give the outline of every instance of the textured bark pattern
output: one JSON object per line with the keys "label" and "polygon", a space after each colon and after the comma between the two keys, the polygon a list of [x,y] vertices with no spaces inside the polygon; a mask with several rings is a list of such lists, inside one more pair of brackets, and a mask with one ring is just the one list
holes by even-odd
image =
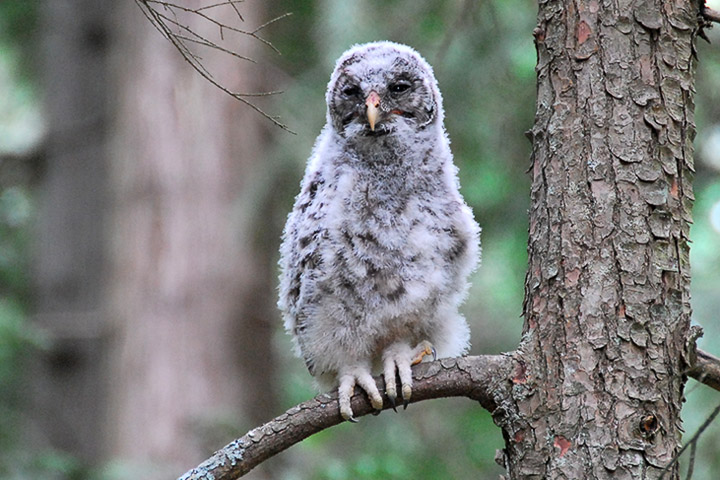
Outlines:
{"label": "textured bark pattern", "polygon": [[525,366],[514,378],[513,400],[495,413],[496,422],[503,427],[508,445],[504,458],[511,478],[656,478],[676,453],[680,442],[680,410],[684,383],[685,353],[690,319],[688,230],[690,225],[693,122],[693,42],[697,27],[697,6],[689,1],[572,2],[568,0],[541,2],[535,35],[538,54],[538,91],[536,121],[531,133],[533,144],[532,184],[524,336],[520,350]]}

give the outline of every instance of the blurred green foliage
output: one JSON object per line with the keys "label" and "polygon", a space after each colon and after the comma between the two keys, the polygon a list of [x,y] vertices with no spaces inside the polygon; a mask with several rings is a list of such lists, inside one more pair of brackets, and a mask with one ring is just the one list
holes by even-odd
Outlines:
{"label": "blurred green foliage", "polygon": [[[35,31],[38,3],[34,1],[12,0],[3,0],[0,4],[0,93],[0,154],[7,152],[20,154],[37,143],[42,133],[41,115],[37,106],[38,98],[35,86],[36,75],[31,53],[35,46]],[[0,185],[5,186],[5,182],[0,182]]]}
{"label": "blurred green foliage", "polygon": [[14,0],[0,1],[0,92],[0,161],[0,172],[5,174],[0,179],[0,478],[33,478],[22,465],[34,463],[39,459],[20,450],[18,444],[22,427],[21,414],[24,404],[21,373],[24,359],[37,347],[43,344],[42,336],[28,325],[27,316],[31,303],[30,278],[30,250],[32,222],[34,218],[33,195],[28,185],[17,182],[19,176],[6,174],[9,170],[4,164],[6,155],[21,157],[28,148],[33,148],[42,133],[37,95],[34,85],[33,70],[27,54],[31,48],[37,3]]}
{"label": "blurred green foliage", "polygon": [[[27,453],[16,449],[22,428],[21,417],[24,402],[22,384],[23,360],[36,348],[44,344],[42,336],[28,324],[26,317],[30,305],[29,258],[30,231],[33,210],[28,191],[18,185],[0,190],[0,478],[13,478],[11,473],[23,459],[28,458]],[[32,463],[37,459],[31,458]]]}

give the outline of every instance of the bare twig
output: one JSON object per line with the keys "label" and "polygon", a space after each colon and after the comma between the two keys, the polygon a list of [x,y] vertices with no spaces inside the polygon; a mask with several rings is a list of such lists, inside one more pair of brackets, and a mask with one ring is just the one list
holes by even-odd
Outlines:
{"label": "bare twig", "polygon": [[694,468],[696,455],[697,446],[697,442],[693,442],[691,446],[689,463],[686,476],[686,480],[691,480],[694,472]]}
{"label": "bare twig", "polygon": [[229,0],[213,4],[198,8],[197,11],[207,10],[221,6],[230,5],[233,9],[241,21],[244,21],[244,19],[240,13],[236,5],[237,3],[241,3],[245,0]]}
{"label": "bare twig", "polygon": [[[255,38],[279,54],[281,53],[268,41],[258,36],[256,33],[258,29],[254,31],[249,31],[232,26],[221,22],[203,12],[204,8],[191,8],[182,6],[175,3],[157,0],[136,0],[136,2],[142,4],[147,8],[157,12],[150,4],[156,4],[174,13],[178,11],[198,16],[220,28],[228,30]],[[268,24],[272,23],[274,20],[291,15],[287,13],[267,23]]]}
{"label": "bare twig", "polygon": [[[699,382],[704,384],[716,390],[720,391],[720,359],[708,353],[701,350],[695,350],[693,359],[694,365],[685,373]],[[690,454],[686,478],[687,480],[691,479],[693,474],[696,455],[697,443],[702,434],[720,413],[720,405],[718,405],[708,417],[698,430],[682,448],[668,465],[664,469],[660,477],[661,480],[665,475],[669,471],[688,447],[690,448]]]}
{"label": "bare twig", "polygon": [[256,63],[254,59],[241,55],[236,52],[226,49],[218,45],[211,42],[204,38],[197,39],[178,34],[177,38],[184,41],[194,43],[211,48],[213,48],[233,56],[242,60],[248,61],[252,63]]}
{"label": "bare twig", "polygon": [[282,19],[291,15],[293,14],[289,12],[288,12],[284,14],[274,18],[263,24],[259,26],[250,33],[254,35],[258,32],[272,24]]}
{"label": "bare twig", "polygon": [[[318,432],[342,422],[335,393],[319,395],[313,399],[296,406],[264,425],[255,429],[224,447],[200,465],[184,474],[180,480],[227,480],[240,477],[265,460]],[[433,362],[420,364],[413,367],[413,393],[410,403],[436,398],[462,396],[478,401],[485,408],[493,412],[499,400],[509,397],[510,379],[515,363],[511,355],[483,356],[444,359]],[[358,418],[374,411],[364,393],[359,393],[352,398],[352,410]],[[378,388],[384,392],[383,377],[377,377]],[[385,409],[390,408],[388,399],[384,398]]]}
{"label": "bare twig", "polygon": [[134,0],[150,22],[180,53],[183,59],[205,79],[217,88],[243,103],[279,127],[291,133],[295,133],[276,116],[269,115],[248,98],[266,96],[282,93],[277,91],[257,93],[236,92],[231,90],[219,83],[202,63],[202,57],[192,51],[189,45],[194,45],[214,49],[242,60],[254,63],[253,59],[221,46],[209,39],[199,34],[178,18],[178,14],[193,15],[217,27],[222,40],[225,30],[248,36],[264,44],[279,54],[280,52],[268,41],[259,36],[258,32],[273,23],[290,15],[290,12],[277,17],[263,24],[251,31],[239,28],[222,22],[212,17],[208,12],[217,7],[228,6],[232,7],[240,21],[245,21],[236,6],[242,0],[228,0],[196,8],[189,8],[170,1],[152,0]]}
{"label": "bare twig", "polygon": [[[703,424],[699,427],[697,431],[690,439],[680,450],[670,463],[664,468],[658,480],[662,480],[667,472],[678,462],[680,457],[689,446],[691,449],[691,466],[692,466],[695,458],[694,454],[696,447],[695,445],[702,434],[720,413],[720,405],[718,405],[708,417]],[[689,468],[689,475],[692,475],[693,468]]]}

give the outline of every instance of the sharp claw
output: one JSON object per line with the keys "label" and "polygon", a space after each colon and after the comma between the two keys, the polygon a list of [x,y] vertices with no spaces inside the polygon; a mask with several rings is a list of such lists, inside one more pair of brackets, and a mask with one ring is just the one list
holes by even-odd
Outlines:
{"label": "sharp claw", "polygon": [[410,402],[408,401],[410,400],[403,400],[403,409],[406,410]]}
{"label": "sharp claw", "polygon": [[432,347],[431,348],[431,352],[433,359],[433,361],[436,361],[437,359],[437,352],[434,346]]}
{"label": "sharp claw", "polygon": [[359,421],[353,417],[351,416],[346,420],[352,423],[359,423]]}
{"label": "sharp claw", "polygon": [[396,405],[396,401],[394,397],[388,396],[388,399],[391,406],[393,410],[397,413]]}
{"label": "sharp claw", "polygon": [[410,402],[409,401],[412,395],[412,389],[410,384],[406,384],[408,385],[403,385],[402,392],[402,396],[404,403]]}

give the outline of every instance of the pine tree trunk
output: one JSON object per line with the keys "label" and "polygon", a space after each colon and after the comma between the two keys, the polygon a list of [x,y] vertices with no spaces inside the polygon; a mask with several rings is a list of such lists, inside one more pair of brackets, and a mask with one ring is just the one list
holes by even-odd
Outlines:
{"label": "pine tree trunk", "polygon": [[[513,398],[494,413],[507,438],[504,458],[510,478],[630,479],[656,478],[677,452],[681,438],[680,421],[690,317],[688,232],[692,205],[694,40],[698,25],[695,1],[664,2],[642,0],[626,3],[555,1],[541,2],[535,34],[538,57],[537,113],[531,136],[533,145],[532,180],[524,334],[520,350],[523,364],[514,377]],[[676,470],[665,478],[677,478]]]}

